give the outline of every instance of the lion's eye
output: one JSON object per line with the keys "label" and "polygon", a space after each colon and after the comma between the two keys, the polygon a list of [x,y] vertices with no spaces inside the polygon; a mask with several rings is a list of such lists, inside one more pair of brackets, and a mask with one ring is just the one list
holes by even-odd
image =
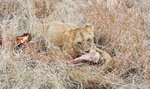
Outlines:
{"label": "lion's eye", "polygon": [[77,44],[81,46],[83,44],[81,42],[77,42]]}
{"label": "lion's eye", "polygon": [[90,42],[92,40],[88,39],[87,42]]}

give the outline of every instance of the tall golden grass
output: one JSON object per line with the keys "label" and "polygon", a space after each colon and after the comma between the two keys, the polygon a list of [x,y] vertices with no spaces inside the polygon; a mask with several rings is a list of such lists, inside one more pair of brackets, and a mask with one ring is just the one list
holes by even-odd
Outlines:
{"label": "tall golden grass", "polygon": [[[140,89],[148,89],[150,88],[149,84],[150,80],[149,45],[148,38],[149,40],[149,20],[148,18],[150,9],[148,1],[144,0],[121,0],[84,0],[86,1],[74,0],[22,0],[0,0],[0,34],[2,37],[3,44],[0,49],[0,89],[66,89],[127,89],[131,88]],[[96,45],[101,48],[104,48],[104,50],[114,49],[116,54],[113,58],[116,64],[113,70],[110,72],[105,73],[102,69],[100,64],[81,63],[77,64],[66,64],[65,61],[71,59],[70,55],[62,52],[58,47],[47,41],[47,39],[41,36],[42,34],[35,28],[36,22],[41,21],[60,21],[68,23],[69,22],[75,23],[82,27],[86,23],[92,23],[95,27],[95,37]],[[18,50],[14,48],[15,46],[14,40],[16,36],[17,36],[22,34],[26,32],[31,33],[33,39],[32,40],[27,48]]]}

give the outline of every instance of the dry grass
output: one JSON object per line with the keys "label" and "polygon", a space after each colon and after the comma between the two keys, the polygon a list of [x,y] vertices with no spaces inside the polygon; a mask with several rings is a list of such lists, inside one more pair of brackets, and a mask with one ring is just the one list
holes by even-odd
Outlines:
{"label": "dry grass", "polygon": [[[150,24],[149,17],[150,7],[148,0],[121,0],[106,0],[88,0],[89,2],[77,0],[12,0],[0,0],[0,30],[2,37],[3,44],[0,50],[0,89],[66,89],[127,89],[131,88],[136,89],[149,89],[150,76],[149,49],[149,32],[148,32]],[[94,24],[96,30],[95,35],[96,42],[97,46],[106,50],[110,50],[114,49],[117,55],[112,58],[116,64],[115,69],[111,72],[107,72],[107,74],[101,69],[101,65],[97,64],[84,63],[74,64],[66,64],[65,61],[71,58],[70,55],[63,53],[60,49],[49,42],[47,42],[46,38],[42,37],[40,33],[34,27],[39,20],[48,21],[53,21],[72,22],[77,24],[80,26],[84,26],[84,24],[88,22]],[[18,50],[13,48],[15,47],[14,38],[18,35],[25,33],[26,32],[32,33],[32,40],[27,48]]]}

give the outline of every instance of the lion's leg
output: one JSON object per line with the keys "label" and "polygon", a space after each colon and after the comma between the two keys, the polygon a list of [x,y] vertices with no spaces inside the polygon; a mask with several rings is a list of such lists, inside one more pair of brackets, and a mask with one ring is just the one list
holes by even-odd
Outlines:
{"label": "lion's leg", "polygon": [[105,58],[105,63],[102,67],[102,70],[107,71],[109,71],[111,69],[111,65],[115,64],[114,63],[114,60],[113,62],[112,58],[107,52],[100,49],[95,46],[96,47],[94,47],[96,51],[100,53],[102,56],[104,60]]}
{"label": "lion's leg", "polygon": [[100,49],[96,47],[97,48],[95,48],[97,52],[98,52],[106,59],[111,60],[112,58],[107,52]]}

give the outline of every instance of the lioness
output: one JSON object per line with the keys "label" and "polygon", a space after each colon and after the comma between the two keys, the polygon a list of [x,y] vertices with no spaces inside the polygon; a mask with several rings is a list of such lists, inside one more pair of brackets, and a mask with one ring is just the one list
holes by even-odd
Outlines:
{"label": "lioness", "polygon": [[106,58],[106,62],[111,60],[111,56],[105,51],[99,49],[95,46],[94,41],[94,26],[92,25],[87,25],[83,28],[76,28],[78,27],[74,24],[67,24],[60,22],[52,22],[48,23],[44,23],[38,26],[38,29],[41,29],[47,39],[51,42],[52,42],[56,45],[61,46],[63,51],[67,52],[69,54],[74,58],[75,58],[82,55],[87,52],[89,52],[90,49],[94,49],[101,54],[101,55],[105,60]]}

